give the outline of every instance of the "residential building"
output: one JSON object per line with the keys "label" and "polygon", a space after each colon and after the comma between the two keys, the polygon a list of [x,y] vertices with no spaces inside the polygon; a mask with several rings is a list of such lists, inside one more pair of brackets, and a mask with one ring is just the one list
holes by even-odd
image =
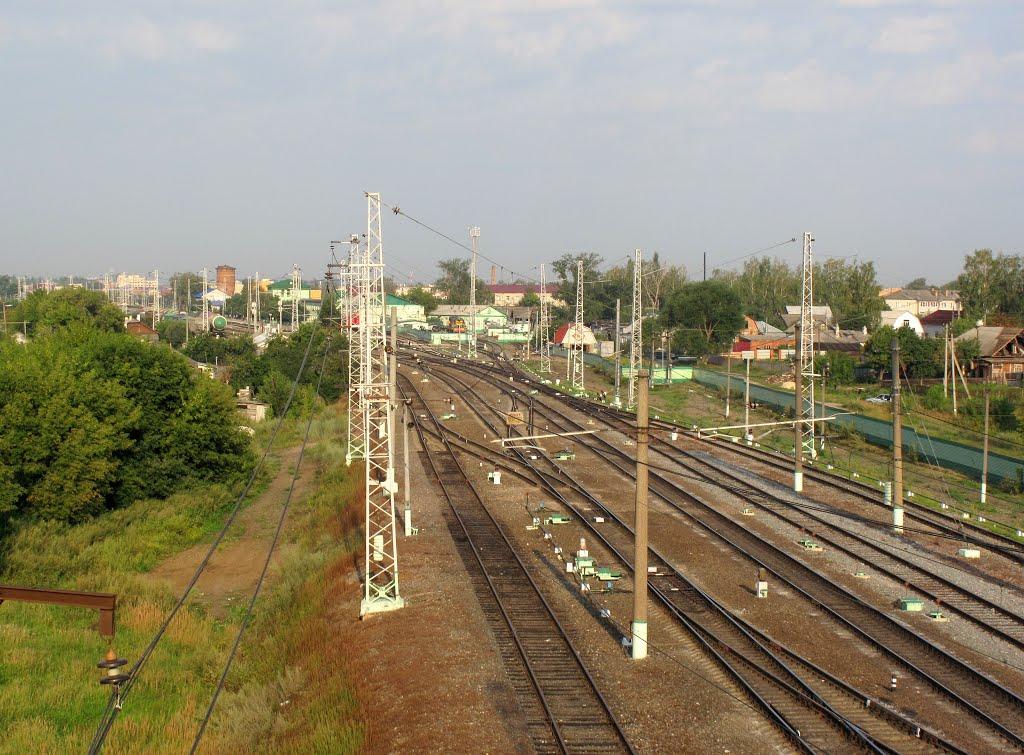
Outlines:
{"label": "residential building", "polygon": [[902,327],[910,327],[919,337],[923,337],[924,333],[923,325],[917,316],[907,311],[883,311],[881,314],[881,326],[888,326],[894,329]]}
{"label": "residential building", "polygon": [[[476,305],[476,328],[479,333],[491,328],[505,328],[508,323],[508,317],[505,313],[490,305]],[[430,315],[446,321],[451,317],[460,317],[464,319],[467,329],[471,327],[473,319],[472,315],[474,310],[470,305],[439,305]]]}
{"label": "residential building", "polygon": [[[829,305],[815,305],[811,307],[811,313],[812,321],[819,325],[823,325],[829,327],[833,325],[834,319],[833,313]],[[801,305],[787,305],[784,312],[781,316],[786,327],[787,332],[792,332],[796,324],[799,324],[801,315]]]}
{"label": "residential building", "polygon": [[942,337],[946,331],[946,328],[951,325],[953,321],[959,317],[961,313],[956,311],[939,309],[934,311],[927,315],[920,317],[920,321],[927,337]]}
{"label": "residential building", "polygon": [[1024,329],[1013,327],[982,326],[970,329],[955,339],[957,343],[973,340],[977,340],[979,356],[966,367],[973,376],[988,380],[1021,381],[1024,374]]}
{"label": "residential building", "polygon": [[157,342],[159,338],[157,331],[145,323],[137,320],[129,320],[125,325],[127,333],[143,341],[153,343]]}
{"label": "residential building", "polygon": [[575,323],[566,323],[559,327],[554,334],[553,343],[567,348],[577,346],[582,342],[584,349],[588,351],[592,351],[596,349],[597,340],[590,328],[584,325],[582,328],[582,332],[578,333],[575,327]]}
{"label": "residential building", "polygon": [[498,307],[510,307],[519,305],[524,295],[531,292],[537,294],[539,299],[546,300],[555,306],[565,306],[557,297],[559,289],[558,283],[547,283],[542,291],[540,284],[489,284],[488,287],[494,295],[494,305]]}
{"label": "residential building", "polygon": [[935,311],[943,310],[958,313],[962,312],[962,305],[960,301],[959,292],[951,290],[929,289],[901,289],[883,288],[879,293],[890,310],[909,312],[919,318],[925,317]]}
{"label": "residential building", "polygon": [[392,309],[397,309],[397,320],[400,327],[423,329],[427,327],[425,311],[423,306],[391,294],[386,295],[386,317],[390,323],[390,313]]}

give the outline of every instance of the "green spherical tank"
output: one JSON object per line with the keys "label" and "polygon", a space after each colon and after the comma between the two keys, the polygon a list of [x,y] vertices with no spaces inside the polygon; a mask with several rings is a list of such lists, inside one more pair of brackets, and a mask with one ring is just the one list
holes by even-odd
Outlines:
{"label": "green spherical tank", "polygon": [[227,325],[227,319],[222,315],[217,315],[211,320],[212,329],[217,332],[223,332]]}

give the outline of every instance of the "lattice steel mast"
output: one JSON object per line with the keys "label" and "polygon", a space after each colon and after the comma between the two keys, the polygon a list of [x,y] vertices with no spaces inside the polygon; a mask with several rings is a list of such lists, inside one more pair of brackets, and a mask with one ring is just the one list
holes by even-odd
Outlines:
{"label": "lattice steel mast", "polygon": [[813,233],[805,232],[803,236],[802,288],[800,319],[800,340],[798,357],[804,390],[804,398],[801,408],[801,441],[805,454],[809,454],[812,459],[816,456],[814,437],[815,401],[814,396],[814,348],[815,326],[813,314]]}
{"label": "lattice steel mast", "polygon": [[642,254],[640,249],[635,249],[634,254],[631,329],[630,358],[630,372],[628,394],[628,407],[634,407],[636,403],[637,391],[636,382],[641,363],[642,327],[642,277],[641,273],[642,261]]}
{"label": "lattice steel mast", "polygon": [[367,246],[362,278],[362,307],[360,311],[362,372],[366,379],[360,386],[360,403],[365,417],[366,439],[365,466],[366,474],[365,497],[365,564],[364,595],[360,608],[360,615],[400,608],[405,604],[399,593],[397,546],[395,535],[395,518],[394,495],[397,490],[392,443],[393,423],[386,342],[384,275],[380,194],[368,192],[368,217]]}
{"label": "lattice steel mast", "polygon": [[539,318],[540,341],[539,346],[541,372],[547,374],[551,372],[551,367],[549,333],[549,312],[544,262],[540,264],[540,272],[541,290]]}
{"label": "lattice steel mast", "polygon": [[159,270],[158,269],[153,272],[153,327],[155,328],[156,324],[160,322],[161,318],[160,303],[159,274]]}
{"label": "lattice steel mast", "polygon": [[573,390],[578,392],[584,390],[583,341],[583,262],[581,258],[577,262],[577,284],[574,328],[575,332],[575,340],[571,342],[572,352],[572,368],[571,385]]}
{"label": "lattice steel mast", "polygon": [[350,239],[347,263],[342,273],[345,296],[345,309],[344,314],[348,337],[348,421],[346,455],[346,464],[350,465],[353,459],[362,459],[365,454],[365,418],[360,404],[359,387],[365,380],[362,374],[360,321],[362,276],[365,259],[358,235],[353,234]]}
{"label": "lattice steel mast", "polygon": [[477,356],[477,323],[476,300],[476,285],[477,275],[476,271],[477,259],[477,245],[480,234],[480,227],[471,227],[469,230],[472,246],[472,252],[470,268],[471,285],[470,296],[471,324],[471,332],[468,347],[468,357],[475,359]]}
{"label": "lattice steel mast", "polygon": [[298,266],[293,264],[293,268],[291,278],[292,289],[291,290],[291,328],[292,332],[296,331],[299,326],[299,299],[301,291],[301,270]]}

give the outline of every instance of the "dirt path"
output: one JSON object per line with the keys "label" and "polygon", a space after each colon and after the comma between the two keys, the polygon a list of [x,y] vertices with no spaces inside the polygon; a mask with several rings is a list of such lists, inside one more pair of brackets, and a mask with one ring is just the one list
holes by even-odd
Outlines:
{"label": "dirt path", "polygon": [[[290,485],[292,473],[299,454],[299,445],[281,452],[279,470],[266,490],[249,506],[243,510],[199,579],[192,596],[194,601],[207,605],[214,617],[223,618],[239,600],[251,593],[255,586],[265,557],[266,549],[272,536]],[[173,556],[156,567],[148,576],[152,579],[166,584],[177,593],[184,589],[209,547],[209,542],[203,542]],[[306,493],[308,470],[297,479],[293,503]],[[278,547],[271,564],[271,575],[282,557],[282,550],[287,550],[287,545]]]}

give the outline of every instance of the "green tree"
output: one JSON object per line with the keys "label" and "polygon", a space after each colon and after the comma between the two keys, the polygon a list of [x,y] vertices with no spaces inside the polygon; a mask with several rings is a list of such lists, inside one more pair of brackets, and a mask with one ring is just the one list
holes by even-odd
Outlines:
{"label": "green tree", "polygon": [[584,298],[583,318],[586,322],[604,317],[606,313],[606,303],[601,295],[602,291],[601,284],[591,282],[602,280],[600,268],[604,258],[591,252],[582,254],[565,254],[552,262],[552,267],[558,277],[559,287],[558,298],[565,302],[570,312],[574,313],[577,287],[578,261],[583,261]]}
{"label": "green tree", "polygon": [[816,373],[826,375],[828,383],[832,385],[852,385],[855,381],[855,373],[856,363],[850,355],[840,351],[829,351],[815,357],[814,362]]}
{"label": "green tree", "polygon": [[124,314],[100,292],[79,288],[65,288],[49,292],[40,290],[32,293],[15,308],[11,320],[26,322],[29,335],[51,332],[75,325],[83,325],[110,332],[124,331]]}
{"label": "green tree", "polygon": [[[462,258],[450,258],[439,262],[438,266],[443,275],[435,282],[436,290],[446,294],[448,304],[464,305],[469,304],[471,292],[470,260]],[[477,278],[476,299],[478,304],[489,304],[494,302],[493,294],[482,279]]]}
{"label": "green tree", "polygon": [[423,306],[425,314],[429,315],[437,308],[439,301],[432,293],[420,286],[416,286],[406,292],[405,299],[411,303]]}
{"label": "green tree", "polygon": [[520,306],[525,307],[538,307],[540,304],[540,297],[535,291],[527,290],[522,297],[519,303]]}
{"label": "green tree", "polygon": [[876,327],[880,320],[880,314],[885,307],[884,300],[878,295],[879,287],[873,262],[849,262],[839,259],[829,259],[815,266],[815,302],[831,306],[835,320],[842,327],[849,328]]}
{"label": "green tree", "polygon": [[184,320],[176,320],[166,319],[160,321],[156,327],[160,340],[166,342],[175,348],[181,347],[185,341],[186,329],[186,324]]}
{"label": "green tree", "polygon": [[672,342],[674,351],[697,356],[702,356],[723,351],[733,340],[744,324],[742,304],[736,292],[725,282],[717,280],[685,284],[668,299],[661,317],[663,327],[676,330]]}
{"label": "green tree", "polygon": [[8,300],[12,300],[16,297],[18,290],[17,277],[9,275],[0,275],[0,301]]}
{"label": "green tree", "polygon": [[764,320],[778,327],[783,327],[784,323],[781,316],[786,305],[799,304],[801,291],[801,277],[798,270],[792,268],[782,260],[763,257],[749,258],[740,273],[715,270],[713,279],[723,281],[729,284],[739,297],[742,303],[743,312],[756,320]]}
{"label": "green tree", "polygon": [[919,277],[910,281],[904,285],[905,289],[917,290],[931,288],[927,283],[925,277]]}
{"label": "green tree", "polygon": [[865,345],[865,364],[878,371],[880,379],[884,373],[891,371],[891,352],[893,337],[897,336],[900,346],[900,361],[908,377],[921,378],[934,377],[941,373],[941,359],[942,343],[939,339],[920,338],[912,328],[902,327],[895,330],[889,326],[883,326],[875,331]]}

